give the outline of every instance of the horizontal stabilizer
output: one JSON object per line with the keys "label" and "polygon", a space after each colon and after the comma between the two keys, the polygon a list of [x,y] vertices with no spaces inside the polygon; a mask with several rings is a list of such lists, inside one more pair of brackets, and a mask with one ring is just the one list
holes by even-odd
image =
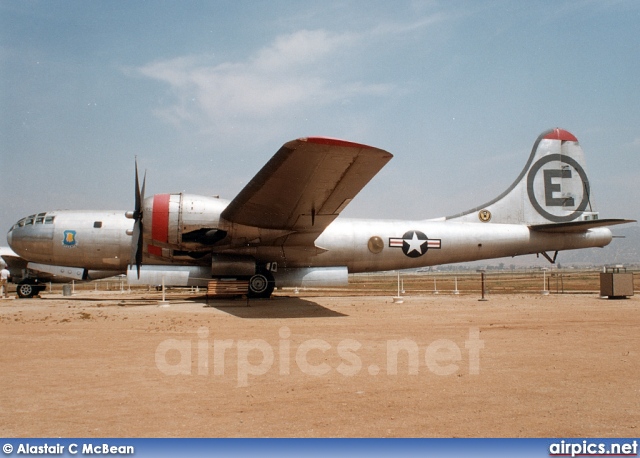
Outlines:
{"label": "horizontal stabilizer", "polygon": [[591,228],[616,225],[636,222],[635,220],[619,219],[597,219],[599,220],[576,221],[572,222],[532,225],[528,226],[533,230],[539,232],[551,232],[555,233],[574,232],[583,232]]}

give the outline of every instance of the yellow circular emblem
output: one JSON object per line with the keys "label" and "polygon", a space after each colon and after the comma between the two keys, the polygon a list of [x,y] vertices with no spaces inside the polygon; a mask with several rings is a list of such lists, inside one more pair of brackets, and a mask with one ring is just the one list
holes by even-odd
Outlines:
{"label": "yellow circular emblem", "polygon": [[384,243],[381,237],[377,236],[374,236],[369,239],[368,244],[368,248],[372,253],[376,254],[380,253],[383,249],[384,247]]}
{"label": "yellow circular emblem", "polygon": [[491,219],[491,212],[485,209],[482,209],[478,214],[479,219],[483,222],[489,222]]}

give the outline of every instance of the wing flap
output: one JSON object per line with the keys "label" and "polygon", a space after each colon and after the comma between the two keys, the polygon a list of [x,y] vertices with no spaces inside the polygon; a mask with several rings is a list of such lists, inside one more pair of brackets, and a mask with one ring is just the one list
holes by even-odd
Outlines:
{"label": "wing flap", "polygon": [[334,139],[319,137],[308,137],[286,143],[254,177],[222,213],[222,217],[231,222],[251,226],[272,229],[285,229],[316,236],[303,238],[313,241],[338,215],[355,196],[393,156],[386,151],[365,145]]}

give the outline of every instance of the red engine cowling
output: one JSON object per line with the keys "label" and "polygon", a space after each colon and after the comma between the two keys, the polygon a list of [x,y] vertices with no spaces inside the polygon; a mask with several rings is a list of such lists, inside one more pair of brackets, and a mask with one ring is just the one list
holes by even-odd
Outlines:
{"label": "red engine cowling", "polygon": [[180,193],[174,194],[157,194],[152,197],[145,199],[143,209],[144,239],[148,254],[157,256],[168,257],[162,249],[187,250],[196,250],[220,241],[226,236],[226,232],[219,228],[220,214],[228,204],[228,201],[213,197],[202,196]]}

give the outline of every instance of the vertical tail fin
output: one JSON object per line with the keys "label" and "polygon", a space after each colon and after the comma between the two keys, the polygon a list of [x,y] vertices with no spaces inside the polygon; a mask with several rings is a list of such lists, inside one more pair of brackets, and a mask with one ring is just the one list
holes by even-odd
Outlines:
{"label": "vertical tail fin", "polygon": [[575,136],[568,131],[556,128],[543,132],[535,142],[528,161],[520,175],[508,189],[494,200],[463,213],[445,218],[449,220],[475,222],[521,224],[534,225],[593,220],[598,219],[598,214],[592,207],[590,186],[585,167],[584,154]]}

